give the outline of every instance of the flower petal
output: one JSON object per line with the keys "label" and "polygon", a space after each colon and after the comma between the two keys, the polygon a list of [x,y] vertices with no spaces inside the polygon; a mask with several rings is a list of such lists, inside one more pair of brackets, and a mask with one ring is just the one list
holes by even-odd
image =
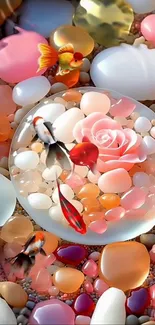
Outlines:
{"label": "flower petal", "polygon": [[122,129],[121,125],[116,121],[111,119],[103,118],[105,119],[102,119],[96,122],[92,127],[92,132],[95,137],[96,133],[100,131],[101,130],[108,129],[113,130]]}
{"label": "flower petal", "polygon": [[95,112],[90,114],[84,119],[83,126],[83,127],[88,128],[92,128],[92,127],[94,124],[95,123],[100,120],[104,118],[108,119],[112,119],[111,118],[107,116],[103,113],[97,112]]}
{"label": "flower petal", "polygon": [[83,124],[83,120],[81,120],[77,122],[74,127],[73,131],[73,135],[76,140],[76,141],[80,143],[81,142],[83,137],[82,132]]}

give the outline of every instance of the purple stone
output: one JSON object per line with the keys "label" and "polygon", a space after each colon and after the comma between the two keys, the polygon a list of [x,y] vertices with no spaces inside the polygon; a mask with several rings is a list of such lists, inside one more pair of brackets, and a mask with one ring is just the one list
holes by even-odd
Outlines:
{"label": "purple stone", "polygon": [[76,266],[80,264],[82,260],[84,260],[88,254],[87,255],[87,251],[83,246],[71,244],[72,245],[65,245],[61,246],[56,250],[55,254],[57,259],[65,264],[73,265]]}
{"label": "purple stone", "polygon": [[32,325],[74,325],[75,321],[75,314],[71,307],[57,299],[50,299],[52,300],[48,300],[38,303],[33,310],[29,320],[29,324]]}
{"label": "purple stone", "polygon": [[76,314],[87,316],[91,316],[94,310],[95,306],[95,305],[92,299],[88,294],[84,293],[80,294],[75,300],[73,306],[73,308]]}
{"label": "purple stone", "polygon": [[150,297],[149,292],[147,288],[139,288],[134,290],[133,289],[130,293],[130,295],[127,299],[126,304],[126,309],[128,314],[133,314],[137,316],[142,315],[143,315],[144,311],[150,304]]}

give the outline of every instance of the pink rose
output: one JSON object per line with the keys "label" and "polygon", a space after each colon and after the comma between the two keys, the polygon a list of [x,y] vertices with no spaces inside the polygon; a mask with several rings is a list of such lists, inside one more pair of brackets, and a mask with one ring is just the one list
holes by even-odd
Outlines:
{"label": "pink rose", "polygon": [[83,137],[85,136],[93,143],[98,147],[99,151],[99,157],[97,163],[97,167],[100,172],[106,172],[115,169],[119,168],[123,168],[128,171],[132,168],[135,163],[139,163],[145,161],[147,157],[144,149],[141,144],[142,140],[141,136],[137,134],[134,130],[128,128],[124,129],[122,127],[118,122],[107,116],[102,113],[95,112],[91,114],[84,119],[78,122],[75,126],[73,132],[75,138],[77,142],[82,142]]}

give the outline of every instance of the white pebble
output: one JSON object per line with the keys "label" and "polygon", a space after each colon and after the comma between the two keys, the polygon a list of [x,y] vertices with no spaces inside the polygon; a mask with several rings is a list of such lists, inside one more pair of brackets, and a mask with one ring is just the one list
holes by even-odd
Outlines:
{"label": "white pebble", "polygon": [[53,206],[51,209],[50,207],[49,214],[52,220],[62,224],[65,226],[68,226],[68,223],[64,216],[61,208],[60,205],[55,205],[57,206]]}
{"label": "white pebble", "polygon": [[56,97],[54,100],[55,103],[57,103],[61,104],[65,106],[67,102],[61,97]]}
{"label": "white pebble", "polygon": [[49,168],[46,168],[43,172],[42,176],[45,180],[50,181],[48,180],[52,181],[56,180],[61,174],[62,172],[62,168],[60,166],[56,165],[52,166],[49,170]]}
{"label": "white pebble", "polygon": [[48,121],[52,123],[60,116],[65,112],[65,106],[61,104],[53,102],[54,101],[48,100],[46,104],[44,102],[41,106],[35,113],[33,117],[33,118],[37,116],[43,117],[45,121]]}
{"label": "white pebble", "polygon": [[23,118],[26,114],[26,112],[22,109],[18,109],[15,114],[14,119],[14,123],[15,121],[18,125],[20,123]]}
{"label": "white pebble", "polygon": [[145,117],[141,116],[143,117],[137,117],[139,118],[135,121],[134,126],[134,130],[135,128],[136,132],[142,133],[141,132],[145,133],[143,132],[147,132],[151,129],[151,125],[152,127],[150,120]]}
{"label": "white pebble", "polygon": [[68,88],[64,83],[58,82],[56,83],[54,83],[51,87],[51,93],[54,94],[68,89]]}
{"label": "white pebble", "polygon": [[45,165],[46,164],[47,152],[46,150],[43,150],[40,156],[40,159],[41,163]]}
{"label": "white pebble", "polygon": [[88,73],[86,72],[80,72],[80,74],[79,81],[83,84],[89,83],[90,79],[90,77]]}
{"label": "white pebble", "polygon": [[155,139],[154,139],[150,136],[145,136],[143,139],[143,141],[147,148],[147,154],[150,155],[155,153]]}
{"label": "white pebble", "polygon": [[[72,200],[74,197],[74,193],[70,186],[66,184],[60,184],[60,190],[64,197],[68,200]],[[59,203],[59,200],[58,189],[56,188],[53,193],[52,198],[52,199],[55,203]]]}
{"label": "white pebble", "polygon": [[148,188],[151,184],[149,176],[146,173],[142,172],[136,172],[133,176],[133,182],[134,186],[140,187],[144,187]]}
{"label": "white pebble", "polygon": [[52,201],[48,195],[41,193],[33,193],[28,196],[28,201],[31,206],[35,209],[49,209],[52,205]]}
{"label": "white pebble", "polygon": [[14,165],[23,170],[31,169],[35,169],[37,166],[39,162],[39,157],[37,153],[33,151],[26,151],[22,152],[18,154],[17,155],[14,160]]}
{"label": "white pebble", "polygon": [[88,173],[88,167],[84,166],[78,166],[76,165],[74,170],[75,172],[76,173],[82,177],[86,177]]}
{"label": "white pebble", "polygon": [[91,172],[93,171],[89,171],[87,176],[89,181],[92,183],[97,184],[98,182],[98,180],[101,175],[101,173],[97,171],[96,171],[95,175],[94,173]]}
{"label": "white pebble", "polygon": [[76,200],[70,200],[70,203],[76,208],[79,213],[81,213],[83,210],[83,206],[81,202]]}
{"label": "white pebble", "polygon": [[83,61],[83,63],[80,69],[80,70],[84,72],[88,72],[90,69],[90,62],[88,58],[84,58]]}

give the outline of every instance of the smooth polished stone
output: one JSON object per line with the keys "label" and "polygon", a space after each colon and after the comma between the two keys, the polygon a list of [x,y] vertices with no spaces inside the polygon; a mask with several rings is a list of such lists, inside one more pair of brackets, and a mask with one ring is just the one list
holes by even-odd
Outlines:
{"label": "smooth polished stone", "polygon": [[74,245],[72,244],[68,245],[65,245],[61,246],[56,250],[55,254],[57,259],[65,264],[73,265],[76,266],[80,264],[86,257],[88,253],[87,254],[87,250],[84,247],[77,244]]}
{"label": "smooth polished stone", "polygon": [[105,173],[99,178],[98,183],[99,188],[105,193],[121,193],[126,191],[130,188],[132,184],[131,179],[127,171],[126,170],[122,168],[117,168],[119,169],[112,170]]}
{"label": "smooth polished stone", "polygon": [[125,323],[126,316],[125,305],[126,297],[124,293],[120,290],[112,287],[105,291],[99,299],[91,319],[91,325],[96,325],[96,324],[100,325],[104,325],[111,324],[111,325],[115,324],[124,325]]}
{"label": "smooth polished stone", "polygon": [[138,187],[133,187],[130,191],[126,192],[121,198],[121,205],[124,209],[128,210],[133,209],[137,209],[141,207],[145,202],[146,198],[146,195],[144,191]]}
{"label": "smooth polished stone", "polygon": [[90,317],[81,315],[78,315],[75,320],[75,325],[90,325],[90,319],[91,321]]}
{"label": "smooth polished stone", "polygon": [[5,282],[0,282],[0,294],[6,301],[9,305],[15,307],[20,308],[25,306],[28,299],[28,296],[24,289],[19,285],[19,284],[7,281]]}
{"label": "smooth polished stone", "polygon": [[1,99],[0,106],[0,113],[2,114],[9,115],[14,113],[16,109],[16,105],[13,101],[12,96],[12,88],[10,86],[6,85],[1,85],[0,88],[0,95]]}
{"label": "smooth polished stone", "polygon": [[39,107],[33,116],[33,118],[34,118],[38,116],[42,117],[46,120],[52,123],[60,116],[65,112],[65,106],[59,103],[55,103],[51,100],[49,99],[48,98],[46,102],[40,103],[40,105]]}
{"label": "smooth polished stone", "polygon": [[39,157],[37,153],[33,151],[27,150],[29,151],[26,151],[18,153],[14,160],[14,165],[23,170],[31,169],[35,169],[37,166],[39,162]]}
{"label": "smooth polished stone", "polygon": [[79,103],[82,97],[82,94],[80,92],[73,89],[71,90],[69,90],[65,92],[62,96],[62,97],[65,101],[69,102],[69,101],[73,102],[77,103],[75,102]]}
{"label": "smooth polished stone", "polygon": [[82,267],[82,272],[86,275],[92,278],[95,278],[98,274],[98,267],[94,260],[88,259],[90,260],[86,261]]}
{"label": "smooth polished stone", "polygon": [[135,290],[133,290],[131,291],[129,297],[127,298],[126,305],[126,309],[129,314],[133,314],[139,316],[143,315],[145,310],[150,304],[151,301],[149,292],[148,288],[139,288]]}
{"label": "smooth polished stone", "polygon": [[91,222],[89,226],[89,229],[94,232],[99,234],[103,234],[107,229],[108,228],[106,220],[98,220]]}
{"label": "smooth polished stone", "polygon": [[15,315],[12,310],[4,299],[0,298],[0,325],[8,324],[11,325],[17,325],[17,321]]}
{"label": "smooth polished stone", "polygon": [[16,203],[16,194],[13,186],[10,180],[9,180],[5,177],[2,175],[0,175],[0,226],[3,226],[8,219],[10,218],[13,213],[15,209]]}
{"label": "smooth polished stone", "polygon": [[110,115],[113,116],[117,116],[121,117],[119,116],[127,117],[133,112],[136,107],[136,104],[127,98],[124,97],[118,100],[113,104],[111,106],[110,111]]}
{"label": "smooth polished stone", "polygon": [[34,278],[34,279],[32,278],[31,288],[35,290],[40,293],[47,293],[52,284],[50,273],[45,269],[40,269],[38,273]]}
{"label": "smooth polished stone", "polygon": [[76,314],[81,315],[87,316],[91,316],[93,311],[95,307],[95,306],[94,302],[90,296],[91,295],[85,294],[87,293],[83,293],[79,295],[75,300],[73,304],[73,310],[74,310]]}
{"label": "smooth polished stone", "polygon": [[99,266],[99,272],[100,278],[102,278],[108,285],[113,286],[122,290],[125,291],[136,288],[143,284],[149,273],[150,262],[150,258],[147,250],[144,245],[137,242],[125,242],[121,243],[117,243],[109,244],[102,250]]}
{"label": "smooth polished stone", "polygon": [[100,296],[110,287],[101,279],[97,278],[94,282],[94,290],[97,295]]}
{"label": "smooth polished stone", "polygon": [[32,207],[35,209],[48,209],[52,206],[52,202],[51,198],[47,195],[43,193],[33,193],[28,196],[28,202],[31,206]]}
{"label": "smooth polished stone", "polygon": [[72,268],[66,267],[62,267],[54,273],[53,280],[54,285],[59,288],[59,290],[65,293],[73,293],[77,291],[80,287],[82,284],[84,280],[84,276],[82,272],[78,270]]}
{"label": "smooth polished stone", "polygon": [[32,325],[40,325],[44,324],[49,325],[74,325],[75,314],[70,306],[69,306],[63,302],[57,299],[53,299],[49,300],[46,300],[37,304],[33,310],[29,320],[29,324]]}
{"label": "smooth polished stone", "polygon": [[104,195],[100,196],[99,200],[101,204],[104,208],[108,210],[119,206],[120,204],[120,202],[121,200],[119,196],[115,194],[102,194]]}
{"label": "smooth polished stone", "polygon": [[8,119],[4,113],[2,113],[4,114],[0,113],[0,142],[2,142],[8,140],[10,135],[11,129],[11,127]]}
{"label": "smooth polished stone", "polygon": [[97,92],[95,92],[91,91],[93,92],[87,92],[83,94],[80,104],[80,107],[84,114],[87,115],[88,115],[95,112],[100,112],[106,114],[107,114],[110,108],[110,101],[109,97],[104,94]]}
{"label": "smooth polished stone", "polygon": [[19,237],[19,242],[21,237],[25,238],[25,242],[27,238],[32,232],[33,230],[33,225],[29,218],[26,217],[22,215],[14,215],[8,220],[2,228],[0,236],[2,239],[9,243],[12,243],[15,238],[17,243]]}
{"label": "smooth polished stone", "polygon": [[135,131],[139,133],[148,132],[151,128],[151,124],[150,120],[145,117],[141,116],[139,118],[138,116],[138,120],[137,118],[134,124],[134,127]]}
{"label": "smooth polished stone", "polygon": [[97,185],[95,184],[88,183],[84,185],[77,194],[77,198],[79,199],[88,198],[90,199],[95,198],[99,196],[100,191]]}

